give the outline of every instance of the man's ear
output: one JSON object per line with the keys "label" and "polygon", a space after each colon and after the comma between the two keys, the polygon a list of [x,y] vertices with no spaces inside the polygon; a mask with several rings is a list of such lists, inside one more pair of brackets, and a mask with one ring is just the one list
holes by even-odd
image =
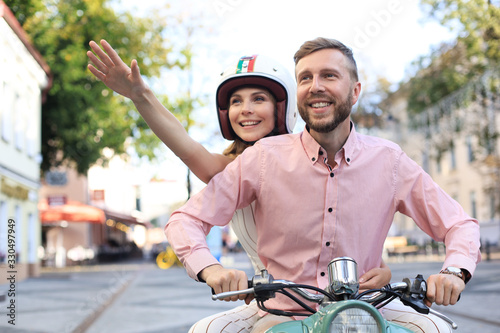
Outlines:
{"label": "man's ear", "polygon": [[352,105],[355,105],[358,100],[361,90],[361,83],[359,82],[355,82],[352,87]]}

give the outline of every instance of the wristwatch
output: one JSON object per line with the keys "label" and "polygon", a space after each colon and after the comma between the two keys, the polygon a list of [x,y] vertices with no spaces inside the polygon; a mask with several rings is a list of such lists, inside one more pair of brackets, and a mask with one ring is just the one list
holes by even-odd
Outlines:
{"label": "wristwatch", "polygon": [[465,282],[465,281],[464,275],[461,269],[456,267],[450,266],[445,268],[438,273],[443,274],[449,274],[457,276]]}

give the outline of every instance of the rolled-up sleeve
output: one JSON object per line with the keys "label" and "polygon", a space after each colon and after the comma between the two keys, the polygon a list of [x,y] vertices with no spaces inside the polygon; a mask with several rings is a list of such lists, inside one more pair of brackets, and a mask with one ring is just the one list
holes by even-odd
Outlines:
{"label": "rolled-up sleeve", "polygon": [[229,164],[224,171],[216,175],[202,191],[194,195],[185,205],[173,212],[165,227],[165,234],[171,246],[191,278],[198,280],[198,273],[205,268],[218,263],[217,259],[211,254],[205,238],[213,226],[223,226],[229,223],[236,210],[249,205],[255,198],[255,194],[259,187],[260,171],[257,166],[261,165],[260,158],[260,150],[253,146],[252,149],[248,149],[234,161]]}
{"label": "rolled-up sleeve", "polygon": [[478,221],[467,214],[460,205],[437,185],[426,172],[405,154],[401,153],[395,172],[395,187],[398,210],[402,213],[412,218],[420,228],[438,242],[444,242],[446,249],[446,256],[443,267],[456,266],[467,269],[472,275],[481,259],[480,250],[480,234]]}

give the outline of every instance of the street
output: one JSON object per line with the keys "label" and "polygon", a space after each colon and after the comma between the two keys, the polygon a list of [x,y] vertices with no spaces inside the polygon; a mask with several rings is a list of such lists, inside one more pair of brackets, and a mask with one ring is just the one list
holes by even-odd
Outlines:
{"label": "street", "polygon": [[[0,313],[2,320],[0,324],[0,331],[8,333],[29,332],[78,332],[98,333],[102,332],[143,333],[165,332],[174,333],[186,333],[190,326],[202,317],[234,307],[235,303],[212,301],[207,286],[190,279],[183,268],[174,267],[167,270],[160,270],[151,263],[141,263],[134,265],[120,265],[103,270],[90,270],[78,272],[56,272],[22,282],[17,285],[17,301],[16,326],[9,325],[6,318],[6,303],[1,303]],[[457,332],[468,332],[495,333],[500,331],[500,278],[500,260],[483,261],[479,266],[474,277],[470,282],[457,305],[450,307],[434,307],[454,320],[459,326]],[[425,277],[432,273],[439,271],[441,264],[437,262],[414,262],[392,263],[388,262],[393,274],[393,281],[399,281],[406,276],[412,277],[419,273]],[[249,264],[240,253],[228,264],[251,273]]]}
{"label": "street", "polygon": [[[194,282],[188,277],[183,269],[174,268],[166,271],[154,270],[140,276],[106,312],[89,328],[88,333],[95,333],[109,331],[136,333],[141,332],[157,332],[186,333],[192,323],[208,315],[233,307],[233,303],[210,300],[210,293],[206,285]],[[434,306],[434,308],[452,318],[459,326],[458,332],[498,333],[500,329],[500,278],[500,261],[484,262],[479,265],[474,278],[468,285],[458,304],[452,307]],[[404,277],[408,276],[412,277],[418,273],[427,276],[440,270],[441,262],[432,263],[390,263],[394,281],[400,281]],[[135,330],[131,327],[137,327],[137,322],[145,323],[141,330]]]}
{"label": "street", "polygon": [[[467,332],[495,333],[500,332],[500,261],[495,260],[493,261],[484,261],[479,264],[473,279],[467,285],[465,290],[462,294],[460,301],[455,305],[446,307],[433,305],[432,308],[446,315],[452,319],[457,323],[459,328],[456,332]],[[407,263],[388,264],[392,271],[393,281],[399,281],[406,276],[414,277],[418,273],[426,277],[440,270],[441,266],[440,262],[413,262]]]}

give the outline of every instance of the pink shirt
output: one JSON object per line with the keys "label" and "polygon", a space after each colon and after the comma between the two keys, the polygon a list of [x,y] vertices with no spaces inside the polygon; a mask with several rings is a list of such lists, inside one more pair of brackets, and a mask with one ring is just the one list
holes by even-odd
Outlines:
{"label": "pink shirt", "polygon": [[262,139],[227,166],[225,170],[214,177],[204,190],[194,196],[182,207],[173,213],[165,228],[166,236],[191,277],[195,279],[202,269],[217,262],[210,253],[205,241],[205,236],[213,225],[227,225],[235,211],[255,201],[255,219],[258,236],[258,252],[262,262],[275,278],[324,287],[328,284],[327,265],[334,257],[349,256],[356,260],[360,276],[371,268],[380,267],[384,241],[397,211],[412,217],[419,227],[437,241],[444,242],[447,249],[444,267],[452,265],[467,269],[472,275],[480,259],[478,223],[464,212],[460,205],[436,185],[428,175],[395,144],[382,139],[358,134],[353,127],[343,148],[333,158],[336,163],[329,163],[325,152],[306,130],[299,134],[284,135]]}

